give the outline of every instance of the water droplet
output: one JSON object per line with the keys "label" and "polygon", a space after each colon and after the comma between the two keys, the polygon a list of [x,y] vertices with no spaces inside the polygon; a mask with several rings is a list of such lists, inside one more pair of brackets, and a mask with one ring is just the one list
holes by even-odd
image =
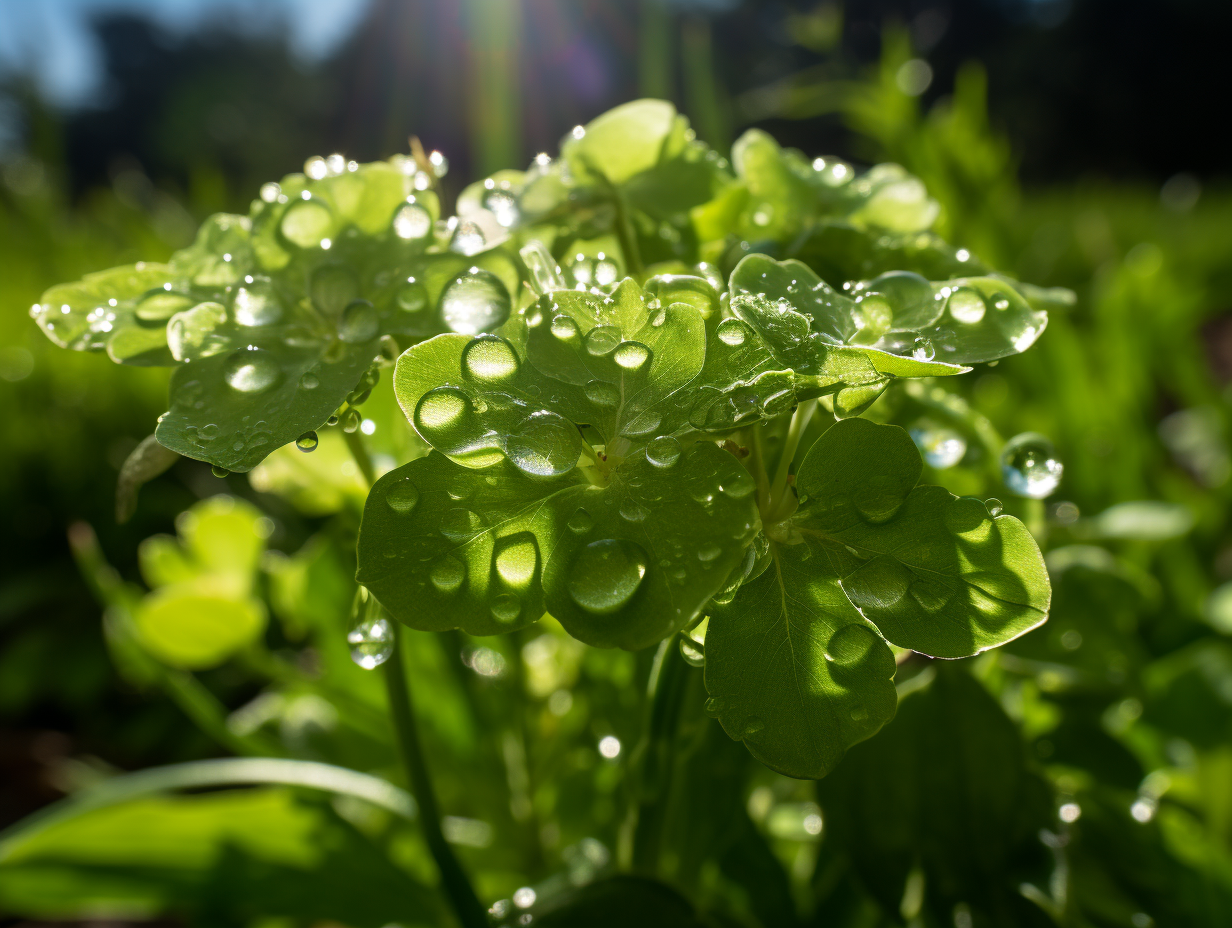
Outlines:
{"label": "water droplet", "polygon": [[677,439],[669,435],[663,435],[651,440],[646,447],[645,454],[649,463],[660,468],[670,468],[677,462],[681,454],[681,445]]}
{"label": "water droplet", "polygon": [[963,436],[955,430],[939,426],[928,420],[920,420],[910,428],[909,433],[930,466],[939,469],[946,469],[955,465],[963,458],[967,449],[967,443]]}
{"label": "water droplet", "polygon": [[430,580],[435,588],[445,594],[453,594],[461,587],[466,575],[465,565],[459,560],[451,555],[445,555],[436,562],[432,567],[429,574]]}
{"label": "water droplet", "polygon": [[314,198],[294,200],[287,208],[281,220],[279,228],[284,238],[300,248],[314,248],[320,246],[332,233],[334,222],[332,211],[323,201]]}
{"label": "water droplet", "polygon": [[432,228],[432,219],[430,213],[422,206],[412,201],[399,206],[393,217],[392,226],[395,235],[402,240],[415,240],[422,239],[430,233]]}
{"label": "water droplet", "polygon": [[305,161],[303,171],[306,176],[313,180],[319,180],[325,178],[329,172],[326,161],[322,156],[314,155],[309,158]]}
{"label": "water droplet", "polygon": [[613,358],[619,366],[627,370],[634,371],[642,367],[649,360],[651,353],[649,348],[639,342],[627,341],[620,344],[613,353]]}
{"label": "water droplet", "polygon": [[520,221],[520,214],[516,198],[506,190],[495,190],[488,193],[483,200],[484,208],[492,212],[498,224],[504,228],[512,228]]}
{"label": "water droplet", "polygon": [[224,377],[229,386],[239,392],[252,394],[262,392],[275,386],[281,378],[282,372],[278,362],[272,354],[264,350],[251,348],[236,351],[228,358],[224,367]]}
{"label": "water droplet", "polygon": [[850,710],[850,716],[853,721],[862,722],[868,719],[869,714],[867,708],[861,704],[858,704]]}
{"label": "water droplet", "polygon": [[261,186],[259,193],[261,200],[266,203],[272,203],[276,201],[281,193],[281,188],[279,184],[275,182],[267,182]]}
{"label": "water droplet", "polygon": [[755,481],[748,472],[741,469],[733,478],[724,481],[720,486],[720,491],[730,498],[735,499],[742,499],[750,495],[755,489]]}
{"label": "water droplet", "polygon": [[725,345],[736,348],[744,344],[744,340],[749,337],[749,328],[738,319],[724,319],[719,325],[718,332],[719,340]]}
{"label": "water droplet", "polygon": [[312,274],[309,287],[311,301],[318,311],[331,320],[337,318],[350,303],[358,298],[360,294],[359,282],[354,272],[348,266],[337,264],[328,264],[317,268]]}
{"label": "water droplet", "polygon": [[983,319],[986,309],[986,303],[981,293],[973,288],[969,287],[958,287],[948,296],[947,307],[952,317],[958,322],[965,324],[974,324],[979,322]]}
{"label": "water droplet", "polygon": [[856,622],[839,628],[831,637],[826,646],[826,657],[839,665],[853,665],[863,660],[878,642],[878,636],[869,628]]}
{"label": "water droplet", "polygon": [[717,717],[727,708],[727,700],[722,697],[709,697],[704,704],[704,710],[708,716]]}
{"label": "water droplet", "polygon": [[712,543],[706,543],[701,546],[697,553],[698,559],[703,563],[707,564],[718,558],[722,553],[722,549],[719,545]]}
{"label": "water droplet", "polygon": [[646,573],[648,560],[643,549],[635,543],[624,539],[605,539],[590,543],[580,550],[572,564],[567,585],[570,597],[582,610],[597,615],[608,615],[616,612],[628,605],[639,589]]}
{"label": "water droplet", "polygon": [[500,279],[490,272],[476,267],[453,280],[443,291],[440,301],[441,318],[449,329],[454,332],[473,335],[496,328],[508,318],[511,305],[508,291]]}
{"label": "water droplet", "polygon": [[568,341],[579,335],[579,330],[577,325],[569,315],[559,314],[553,317],[550,328],[552,335],[556,338],[563,341]]}
{"label": "water droplet", "polygon": [[1063,474],[1063,463],[1057,458],[1053,446],[1045,436],[1035,433],[1023,433],[1012,438],[1005,446],[1001,455],[1001,467],[1003,479],[1007,487],[1017,495],[1035,499],[1047,498],[1057,487]]}
{"label": "water droplet", "polygon": [[1003,506],[1002,501],[996,498],[990,498],[985,501],[985,507],[990,517],[995,518],[1001,514],[1003,510]]}
{"label": "water droplet", "polygon": [[594,526],[594,520],[585,509],[579,508],[570,517],[567,522],[568,528],[576,534],[584,534],[590,531]]}
{"label": "water droplet", "polygon": [[485,249],[488,243],[482,227],[475,221],[463,218],[458,224],[450,244],[450,250],[468,257],[477,254]]}
{"label": "water droplet", "polygon": [[756,716],[750,716],[744,722],[742,728],[742,738],[749,739],[756,739],[765,728],[765,722],[760,718]]}
{"label": "water droplet", "polygon": [[226,312],[222,304],[215,302],[203,302],[187,310],[173,314],[167,325],[167,344],[176,361],[189,362],[216,354],[225,349],[228,341],[221,329],[226,320]]}
{"label": "water droplet", "polygon": [[218,465],[212,465],[211,470],[212,474],[217,478],[225,478],[230,475],[230,471],[227,469]]}
{"label": "water droplet", "polygon": [[142,299],[135,309],[135,315],[143,321],[152,322],[160,322],[168,319],[176,313],[186,310],[192,307],[195,301],[188,296],[159,289]]}
{"label": "water droplet", "polygon": [[567,472],[576,465],[580,451],[580,437],[576,428],[568,420],[556,413],[546,410],[540,410],[527,417],[509,437],[506,446],[507,458],[520,470],[529,475],[541,477],[553,477]]}
{"label": "water droplet", "polygon": [[236,291],[232,306],[232,312],[235,322],[241,326],[254,327],[269,325],[277,322],[283,317],[283,308],[271,282],[265,278],[255,278],[252,283],[242,286]]}
{"label": "water droplet", "polygon": [[401,311],[409,313],[419,313],[428,305],[428,294],[426,288],[420,283],[413,281],[409,281],[406,285],[400,288],[395,299],[396,305]]}
{"label": "water droplet", "polygon": [[521,248],[519,252],[530,274],[531,281],[539,294],[545,294],[567,288],[559,266],[545,245],[538,240],[532,240]]}
{"label": "water droplet", "polygon": [[384,498],[389,509],[398,514],[406,514],[412,512],[419,500],[420,494],[418,487],[408,478],[402,478],[389,487]]}
{"label": "water droplet", "polygon": [[589,330],[584,339],[584,346],[589,354],[596,357],[606,355],[614,351],[621,340],[620,330],[616,326],[601,325]]}
{"label": "water droplet", "polygon": [[460,543],[469,540],[484,529],[484,522],[480,515],[470,510],[458,508],[446,512],[441,519],[439,524],[441,535],[451,542]]}
{"label": "water droplet", "polygon": [[690,666],[697,667],[703,667],[705,663],[704,649],[690,638],[686,636],[682,636],[679,640],[679,646],[680,652],[683,658]]}
{"label": "water droplet", "polygon": [[502,538],[496,544],[492,559],[495,572],[506,585],[519,590],[524,589],[532,582],[538,569],[539,557],[537,543],[532,533],[524,532]]}
{"label": "water droplet", "polygon": [[319,442],[317,433],[311,430],[302,434],[296,441],[296,445],[298,449],[304,452],[309,452],[314,451],[317,447]]}
{"label": "water droplet", "polygon": [[649,510],[636,500],[631,497],[625,497],[621,502],[619,510],[621,517],[630,522],[643,522],[649,514]]}
{"label": "water droplet", "polygon": [[317,388],[320,382],[318,376],[312,372],[306,372],[301,377],[299,381],[300,387],[307,390],[312,390]]}
{"label": "water droplet", "polygon": [[584,389],[587,399],[592,403],[599,406],[610,407],[616,406],[620,399],[620,389],[614,384],[598,380],[592,380],[587,383]]}
{"label": "water droplet", "polygon": [[422,396],[417,404],[413,416],[414,426],[428,442],[447,441],[450,433],[454,432],[466,423],[471,406],[468,396],[458,388],[449,386],[434,387]]}
{"label": "water droplet", "polygon": [[340,418],[341,429],[348,434],[352,434],[360,428],[362,421],[362,417],[358,409],[352,407],[344,411]]}
{"label": "water droplet", "polygon": [[392,655],[394,644],[394,632],[388,618],[380,614],[363,619],[350,630],[347,635],[351,658],[360,667],[366,670],[371,670],[381,665]]}
{"label": "water droplet", "polygon": [[512,594],[504,593],[497,595],[493,600],[490,612],[496,621],[503,624],[507,624],[516,620],[520,614],[522,608],[520,600]]}
{"label": "water droplet", "polygon": [[463,374],[469,379],[488,385],[504,383],[516,376],[519,368],[519,362],[515,351],[507,341],[495,335],[481,335],[472,340],[463,351],[461,367]]}
{"label": "water droplet", "polygon": [[926,337],[920,336],[915,339],[912,354],[913,359],[919,361],[931,361],[935,356],[935,350],[931,340]]}
{"label": "water droplet", "polygon": [[376,311],[372,304],[365,300],[355,300],[345,307],[339,320],[337,329],[340,340],[349,344],[357,344],[369,341],[379,334],[379,319]]}

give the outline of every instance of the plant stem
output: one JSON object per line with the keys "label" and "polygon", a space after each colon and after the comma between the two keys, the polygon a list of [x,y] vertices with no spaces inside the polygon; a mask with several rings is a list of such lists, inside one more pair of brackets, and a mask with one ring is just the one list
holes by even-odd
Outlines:
{"label": "plant stem", "polygon": [[628,213],[627,203],[622,192],[613,186],[612,191],[613,201],[616,211],[615,229],[625,263],[625,273],[635,276],[640,276],[644,268],[641,260],[640,253]]}
{"label": "plant stem", "polygon": [[671,783],[675,760],[675,742],[689,668],[680,653],[675,635],[662,642],[649,682],[650,707],[644,738],[639,746],[636,818],[632,836],[631,869],[653,875],[658,867],[663,833],[671,795]]}
{"label": "plant stem", "polygon": [[226,722],[226,710],[213,694],[191,674],[183,671],[165,670],[160,676],[160,685],[175,704],[206,734],[221,746],[240,756],[282,756],[285,752],[271,740],[255,735],[242,736],[231,731]]}
{"label": "plant stem", "polygon": [[768,504],[762,521],[770,522],[775,521],[784,500],[788,493],[787,482],[791,463],[794,457],[805,430],[816,408],[816,400],[800,403],[793,414],[771,488]]}
{"label": "plant stem", "polygon": [[758,508],[760,513],[767,513],[769,501],[769,481],[766,466],[762,423],[757,423],[751,427],[751,447],[752,459],[750,468],[756,481]]}
{"label": "plant stem", "polygon": [[376,478],[374,466],[360,435],[358,431],[350,432],[343,430],[344,440],[351,455],[370,487],[375,482]]}
{"label": "plant stem", "polygon": [[390,657],[382,666],[398,750],[419,807],[422,827],[426,842],[440,872],[443,889],[463,928],[488,928],[487,915],[459,861],[443,836],[439,809],[420,743],[402,653],[402,634],[399,624],[393,622],[394,646]]}

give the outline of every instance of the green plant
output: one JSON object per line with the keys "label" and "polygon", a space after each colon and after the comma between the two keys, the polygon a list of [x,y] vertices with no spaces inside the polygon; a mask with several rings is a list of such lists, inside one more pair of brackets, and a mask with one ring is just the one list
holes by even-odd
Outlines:
{"label": "green plant", "polygon": [[[151,538],[141,551],[149,595],[118,582],[85,531],[74,536],[82,566],[108,605],[108,642],[133,679],[163,687],[227,749],[260,756],[284,752],[258,729],[233,723],[191,673],[237,659],[268,678],[329,696],[351,727],[379,742],[386,722],[367,681],[314,679],[262,646],[267,610],[254,591],[263,572],[289,639],[313,632],[320,648],[340,645],[332,603],[351,601],[350,654],[360,669],[382,668],[395,743],[417,803],[421,839],[457,921],[486,924],[479,897],[450,843],[430,776],[431,761],[407,687],[401,625],[453,637],[500,635],[516,645],[534,622],[560,623],[553,648],[659,648],[649,671],[647,714],[630,780],[621,856],[629,870],[700,886],[704,848],[680,849],[690,818],[679,788],[681,768],[725,749],[703,745],[716,727],[697,716],[693,747],[684,750],[681,733],[702,702],[691,666],[704,666],[705,711],[767,767],[796,778],[821,778],[893,717],[908,655],[966,658],[1019,637],[1046,619],[1052,589],[1032,533],[999,504],[920,485],[922,445],[935,465],[946,441],[872,420],[883,394],[942,410],[982,436],[1012,490],[1032,501],[1055,489],[1061,468],[1044,440],[1025,435],[1002,450],[986,421],[920,378],[948,378],[1027,350],[1062,296],[1007,279],[929,231],[940,211],[919,181],[892,163],[859,174],[841,160],[806,158],[751,130],[734,144],[731,163],[699,142],[670,104],[646,99],[617,108],[567,136],[558,159],[540,156],[527,172],[502,171],[463,190],[455,217],[443,221],[436,189],[445,164],[437,153],[360,166],[333,155],[262,189],[248,216],[214,216],[170,262],[118,268],[49,290],[31,313],[53,342],[136,366],[172,365],[170,408],[122,470],[120,508],[130,510],[138,487],[184,455],[251,478],[311,513],[346,512],[362,500],[359,532],[341,516],[334,536],[288,560],[261,556],[273,523],[229,498],[196,506],[179,525],[181,540]],[[281,780],[259,765],[148,777],[113,797],[245,779],[329,788],[410,816],[413,800],[367,781],[282,760]],[[601,884],[541,903],[540,924],[577,924],[612,905]],[[515,756],[528,745],[524,720],[510,728],[503,749],[515,825],[534,827],[534,807]],[[57,827],[46,821],[21,827],[0,845],[0,863],[30,855]],[[659,914],[691,908],[662,887],[630,882],[625,894]],[[1005,908],[997,893],[955,898],[992,915]],[[942,713],[966,683],[954,682],[928,711]],[[437,919],[426,900],[411,915]]]}

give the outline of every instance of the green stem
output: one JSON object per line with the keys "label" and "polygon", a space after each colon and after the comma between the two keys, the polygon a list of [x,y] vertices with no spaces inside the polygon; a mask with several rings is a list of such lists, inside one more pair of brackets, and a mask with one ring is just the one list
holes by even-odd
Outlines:
{"label": "green stem", "polygon": [[770,487],[766,464],[763,436],[764,427],[760,422],[752,426],[751,449],[751,469],[757,485],[757,496],[759,512],[768,513]]}
{"label": "green stem", "polygon": [[653,875],[658,869],[663,834],[667,819],[675,757],[676,734],[688,678],[689,667],[680,653],[676,637],[672,636],[661,644],[649,682],[650,707],[645,734],[638,751],[640,768],[638,772],[636,818],[632,836],[631,865],[633,870]]}
{"label": "green stem", "polygon": [[613,185],[612,192],[616,215],[615,229],[625,263],[626,273],[639,278],[644,269],[636,239],[628,213],[628,207],[622,192]]}
{"label": "green stem", "polygon": [[391,656],[382,666],[398,750],[419,807],[422,827],[426,842],[440,872],[443,889],[463,928],[488,928],[487,915],[460,863],[443,835],[439,810],[418,734],[402,651],[402,634],[399,624],[391,622],[394,632],[394,643]]}
{"label": "green stem", "polygon": [[350,432],[343,430],[343,437],[349,451],[359,469],[370,486],[375,482],[376,478],[374,466],[360,435],[358,431]]}
{"label": "green stem", "polygon": [[763,521],[770,522],[776,521],[784,500],[789,494],[787,483],[790,467],[806,428],[816,408],[816,400],[799,404],[793,414],[772,485],[768,504]]}
{"label": "green stem", "polygon": [[159,683],[170,698],[202,731],[223,747],[239,755],[264,756],[277,756],[285,753],[274,741],[254,735],[242,736],[232,732],[226,723],[226,710],[214,695],[191,674],[181,671],[166,670],[160,675]]}

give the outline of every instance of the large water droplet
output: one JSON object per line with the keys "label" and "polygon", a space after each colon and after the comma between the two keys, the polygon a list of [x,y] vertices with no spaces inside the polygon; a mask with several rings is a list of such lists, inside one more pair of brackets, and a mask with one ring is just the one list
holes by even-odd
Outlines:
{"label": "large water droplet", "polygon": [[608,325],[601,325],[589,330],[584,339],[584,345],[588,353],[593,356],[604,356],[613,351],[621,341],[620,331],[617,327]]}
{"label": "large water droplet", "polygon": [[919,420],[909,430],[910,435],[930,466],[940,470],[954,466],[962,459],[967,449],[967,443],[963,436],[954,430],[940,426],[928,420]]}
{"label": "large water droplet", "polygon": [[280,229],[284,237],[293,244],[303,248],[315,248],[331,235],[334,223],[332,211],[323,201],[316,199],[297,199],[289,205],[281,220]]}
{"label": "large water droplet", "polygon": [[567,586],[571,598],[583,610],[596,615],[609,615],[625,607],[638,591],[646,573],[648,560],[643,549],[635,543],[624,539],[604,539],[587,544],[577,555],[570,570]]}
{"label": "large water droplet", "polygon": [[568,341],[578,336],[579,332],[578,326],[570,316],[563,314],[559,314],[554,316],[551,322],[550,329],[553,336],[558,339],[564,341]]}
{"label": "large water droplet", "polygon": [[441,440],[448,442],[451,435],[466,424],[471,405],[468,396],[458,388],[449,386],[435,387],[423,395],[417,404],[413,416],[414,425],[424,438],[430,442]]}
{"label": "large water droplet", "polygon": [[730,318],[722,321],[719,325],[717,331],[718,338],[725,344],[731,347],[737,347],[744,344],[749,334],[748,328],[741,320]]}
{"label": "large water droplet", "polygon": [[1011,439],[1005,446],[1001,455],[1001,466],[1003,479],[1007,487],[1017,495],[1035,499],[1045,498],[1057,488],[1063,474],[1063,464],[1057,457],[1052,445],[1045,436],[1035,433],[1023,433]]}
{"label": "large water droplet", "polygon": [[584,534],[590,531],[594,526],[594,520],[585,509],[579,508],[570,516],[567,522],[568,528],[576,534]]}
{"label": "large water droplet", "polygon": [[188,362],[217,354],[227,347],[228,341],[221,329],[226,319],[226,312],[222,304],[215,302],[204,302],[172,316],[167,326],[167,340],[170,351],[177,361]]}
{"label": "large water droplet", "polygon": [[355,300],[345,307],[339,319],[337,329],[339,340],[349,344],[357,344],[369,341],[379,335],[379,318],[374,306],[366,300]]}
{"label": "large water droplet", "polygon": [[228,358],[224,367],[224,377],[230,387],[241,393],[255,394],[270,389],[278,383],[282,375],[281,368],[273,355],[265,350],[249,348],[236,351]]}
{"label": "large water droplet", "polygon": [[475,267],[451,282],[443,291],[440,301],[440,314],[445,325],[453,332],[473,335],[496,328],[508,318],[511,306],[509,293],[504,284],[491,272]]}
{"label": "large water droplet", "polygon": [[432,219],[430,213],[422,206],[414,202],[408,202],[399,207],[393,216],[392,227],[395,235],[402,240],[416,240],[421,239],[428,235],[432,228]]}
{"label": "large water droplet", "polygon": [[413,511],[420,498],[420,492],[417,486],[408,478],[402,478],[392,485],[386,492],[385,499],[388,508],[397,514],[407,514]]}
{"label": "large water droplet", "polygon": [[236,323],[243,326],[266,326],[277,322],[282,318],[283,308],[270,281],[265,278],[255,278],[252,283],[241,287],[236,292],[232,306],[232,313]]}
{"label": "large water droplet", "polygon": [[504,383],[516,376],[519,368],[519,362],[515,351],[507,341],[495,335],[481,335],[472,340],[463,351],[461,367],[464,375],[469,379],[487,385],[495,385]]}
{"label": "large water droplet", "polygon": [[404,312],[414,314],[422,311],[428,305],[428,294],[426,288],[419,282],[409,279],[406,284],[400,288],[395,299],[396,307]]}
{"label": "large water droplet", "polygon": [[876,645],[878,641],[877,634],[864,625],[853,623],[839,628],[831,637],[826,646],[826,656],[839,665],[852,665],[861,662]]}
{"label": "large water droplet", "polygon": [[645,454],[648,462],[659,468],[670,468],[677,462],[681,454],[681,446],[677,439],[669,435],[663,435],[651,440],[646,447]]}
{"label": "large water droplet", "polygon": [[588,400],[596,405],[606,407],[612,407],[618,405],[620,398],[620,390],[615,384],[598,380],[591,380],[585,386],[584,391]]}
{"label": "large water droplet", "polygon": [[495,621],[504,624],[511,623],[517,619],[521,612],[521,602],[514,594],[504,593],[496,596],[493,600],[490,611]]}
{"label": "large water droplet", "polygon": [[311,430],[302,434],[296,441],[297,448],[303,452],[310,452],[315,450],[318,446],[319,440],[316,432]]}
{"label": "large water droplet", "polygon": [[613,358],[620,367],[630,371],[635,371],[645,365],[650,358],[651,352],[647,346],[635,341],[627,341],[620,344],[613,353]]}
{"label": "large water droplet", "polygon": [[461,587],[466,575],[465,565],[458,559],[450,555],[445,555],[432,566],[429,575],[430,580],[435,588],[445,594],[453,594]]}
{"label": "large water droplet", "polygon": [[703,667],[705,663],[704,649],[694,641],[686,636],[682,636],[679,640],[679,646],[680,652],[683,658],[690,666],[697,667]]}
{"label": "large water droplet", "polygon": [[524,589],[533,581],[538,567],[539,558],[537,544],[533,535],[529,533],[519,533],[499,540],[493,554],[493,565],[496,573],[505,584],[516,589]]}
{"label": "large water droplet", "polygon": [[528,416],[510,436],[506,445],[506,453],[510,461],[527,475],[543,477],[557,476],[570,470],[576,465],[580,451],[580,437],[576,428],[568,420],[556,413],[546,410],[540,410]]}
{"label": "large water droplet", "polygon": [[952,317],[957,321],[964,324],[975,324],[982,320],[986,311],[986,303],[981,293],[973,288],[969,287],[958,287],[950,295],[947,302],[947,307]]}
{"label": "large water droplet", "polygon": [[995,518],[1001,514],[1003,510],[1003,504],[1001,500],[996,498],[990,498],[985,500],[985,509],[990,517]]}
{"label": "large water droplet", "polygon": [[309,290],[312,303],[322,314],[331,319],[337,318],[348,305],[360,296],[359,282],[355,274],[349,267],[339,264],[328,264],[317,268],[311,275]]}
{"label": "large water droplet", "polygon": [[931,361],[935,356],[935,349],[930,339],[923,336],[915,338],[912,354],[913,359],[919,361]]}
{"label": "large water droplet", "polygon": [[352,660],[363,669],[370,670],[382,665],[392,654],[394,643],[394,631],[388,618],[380,614],[364,618],[348,632],[347,637]]}

